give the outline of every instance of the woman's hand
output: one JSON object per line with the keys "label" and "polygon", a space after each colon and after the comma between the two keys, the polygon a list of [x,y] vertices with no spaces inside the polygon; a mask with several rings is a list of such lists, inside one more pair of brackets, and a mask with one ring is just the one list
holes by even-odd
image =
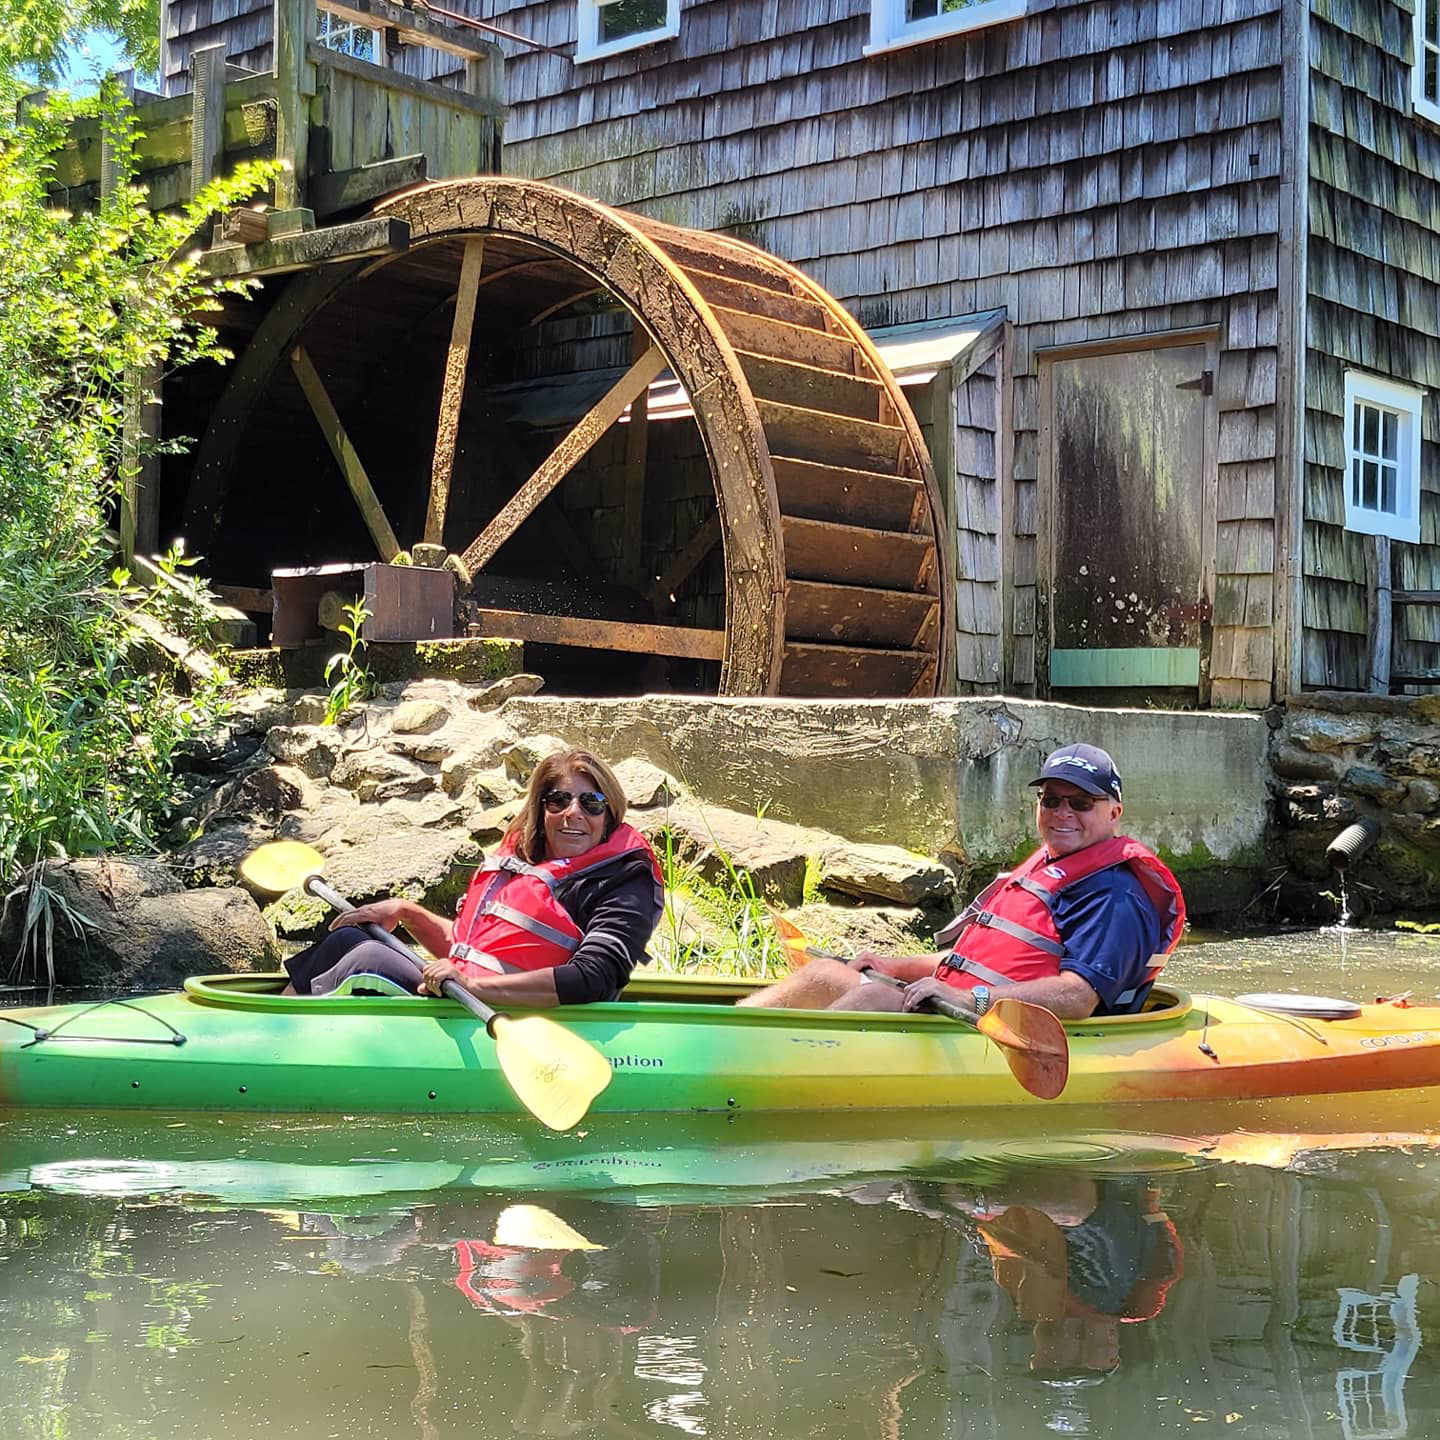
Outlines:
{"label": "woman's hand", "polygon": [[453,979],[463,988],[469,989],[462,971],[448,958],[432,958],[424,964],[419,989],[420,993],[440,997],[444,983]]}
{"label": "woman's hand", "polygon": [[973,1006],[967,992],[961,991],[935,976],[928,976],[912,982],[906,986],[903,995],[903,1011],[914,1012],[922,1009],[926,1001],[934,997],[943,997],[968,1010]]}
{"label": "woman's hand", "polygon": [[405,917],[408,901],[392,897],[362,905],[334,917],[328,928],[333,931],[349,926],[375,924],[388,932],[393,932]]}

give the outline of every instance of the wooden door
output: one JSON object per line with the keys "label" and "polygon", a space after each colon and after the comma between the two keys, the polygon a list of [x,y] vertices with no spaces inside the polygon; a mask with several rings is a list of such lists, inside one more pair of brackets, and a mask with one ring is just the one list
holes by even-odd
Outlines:
{"label": "wooden door", "polygon": [[1210,570],[1213,565],[1213,508],[1211,500],[1213,356],[1205,340],[1170,346],[1049,359],[1042,363],[1049,567],[1049,689],[1194,687],[1203,700],[1207,692]]}

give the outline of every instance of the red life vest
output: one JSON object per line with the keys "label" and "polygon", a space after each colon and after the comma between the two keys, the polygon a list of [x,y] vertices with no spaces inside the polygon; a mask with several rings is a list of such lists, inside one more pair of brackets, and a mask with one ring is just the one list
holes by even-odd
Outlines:
{"label": "red life vest", "polygon": [[549,968],[566,963],[583,938],[583,932],[554,894],[558,885],[572,876],[621,863],[636,853],[647,858],[655,881],[655,912],[657,921],[663,907],[663,879],[657,858],[647,841],[630,825],[620,825],[606,840],[578,857],[550,859],[532,865],[520,859],[508,839],[477,870],[459,906],[448,956],[462,969],[477,973],[502,973]]}
{"label": "red life vest", "polygon": [[1162,971],[1166,958],[1179,945],[1187,911],[1176,877],[1151,850],[1129,837],[1116,836],[1053,861],[1042,846],[1014,870],[984,889],[957,918],[936,935],[937,942],[954,948],[937,966],[936,976],[959,988],[968,989],[978,984],[1013,983],[1059,975],[1065,950],[1052,915],[1055,899],[1068,887],[1102,870],[1128,864],[1160,918],[1162,945],[1140,984],[1117,998],[1111,1008],[1118,1011],[1134,1004]]}

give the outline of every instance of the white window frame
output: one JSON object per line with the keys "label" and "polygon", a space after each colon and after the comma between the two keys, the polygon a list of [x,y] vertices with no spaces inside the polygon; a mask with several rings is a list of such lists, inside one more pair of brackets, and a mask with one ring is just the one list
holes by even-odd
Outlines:
{"label": "white window frame", "polygon": [[1425,23],[1427,11],[1440,6],[1440,0],[1415,0],[1413,30],[1413,61],[1411,72],[1412,105],[1415,113],[1440,124],[1440,94],[1433,99],[1425,94],[1426,51],[1435,52],[1440,61],[1440,46],[1429,44],[1425,38]]}
{"label": "white window frame", "polygon": [[906,0],[871,0],[871,40],[862,53],[869,56],[936,40],[1023,17],[1027,12],[1029,0],[981,0],[962,9],[919,20],[906,19]]}
{"label": "white window frame", "polygon": [[610,0],[577,0],[578,37],[574,63],[585,63],[652,44],[675,38],[679,32],[680,0],[667,0],[665,20],[661,26],[609,41],[601,41],[601,11]]}
{"label": "white window frame", "polygon": [[[320,7],[317,14],[316,40],[323,47],[374,64],[384,64],[381,52],[381,34],[378,26],[367,26],[355,23]],[[337,43],[366,30],[371,36],[369,54],[357,54],[354,50],[343,48]]]}
{"label": "white window frame", "polygon": [[[1423,392],[1364,372],[1346,370],[1344,378],[1345,470],[1344,479],[1345,526],[1350,531],[1418,544]],[[1367,457],[1355,449],[1355,408],[1362,403],[1395,413],[1398,417],[1396,499],[1395,514],[1355,503],[1353,499],[1355,461]]]}

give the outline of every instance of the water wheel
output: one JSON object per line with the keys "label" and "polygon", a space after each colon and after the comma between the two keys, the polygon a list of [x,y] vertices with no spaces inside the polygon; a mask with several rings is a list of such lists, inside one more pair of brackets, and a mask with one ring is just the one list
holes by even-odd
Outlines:
{"label": "water wheel", "polygon": [[[626,444],[642,453],[648,387],[667,368],[687,395],[713,480],[714,514],[675,544],[659,589],[683,579],[717,543],[724,553],[724,629],[708,630],[639,622],[512,614],[508,622],[521,639],[719,660],[720,694],[895,696],[936,694],[947,682],[952,584],[937,487],[920,432],[899,388],[859,326],[833,298],[791,266],[741,241],[655,222],[537,183],[500,176],[425,185],[383,201],[375,211],[409,226],[409,251],[297,275],[252,331],[208,417],[185,502],[187,531],[212,554],[240,475],[253,470],[239,437],[283,434],[285,421],[273,393],[276,376],[294,371],[316,420],[326,411],[350,452],[367,453],[341,426],[340,414],[362,429],[375,410],[375,359],[426,337],[441,361],[439,417],[410,413],[411,452],[391,433],[371,440],[393,472],[409,474],[403,498],[392,489],[381,511],[409,505],[414,530],[423,489],[425,541],[444,540],[482,574],[529,523],[543,524],[545,502],[577,462],[622,417],[631,425]],[[634,318],[633,362],[511,495],[469,531],[450,484],[471,351],[506,321],[532,323],[599,291],[615,298]],[[371,523],[377,549],[422,538],[397,522],[388,539]]]}

